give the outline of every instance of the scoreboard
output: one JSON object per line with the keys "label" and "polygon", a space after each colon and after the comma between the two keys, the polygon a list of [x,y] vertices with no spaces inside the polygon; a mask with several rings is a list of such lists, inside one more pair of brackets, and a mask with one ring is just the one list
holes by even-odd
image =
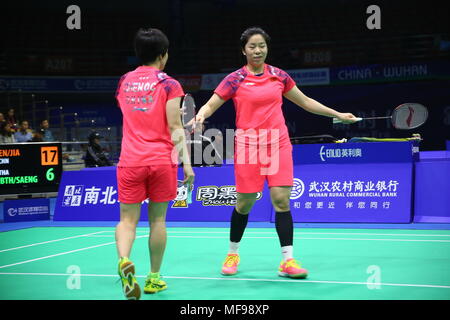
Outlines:
{"label": "scoreboard", "polygon": [[38,193],[57,192],[62,174],[62,156],[61,143],[38,142],[32,143],[0,144],[0,195],[11,194]]}

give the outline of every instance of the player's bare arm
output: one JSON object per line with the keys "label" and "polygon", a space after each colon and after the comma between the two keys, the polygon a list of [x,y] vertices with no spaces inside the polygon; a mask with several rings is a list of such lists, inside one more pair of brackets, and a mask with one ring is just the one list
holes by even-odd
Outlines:
{"label": "player's bare arm", "polygon": [[180,158],[183,163],[184,174],[184,178],[183,183],[193,184],[195,174],[194,173],[191,165],[186,143],[186,139],[181,121],[181,117],[180,108],[181,97],[177,97],[166,102],[166,113],[168,124],[171,134],[172,140],[178,152]]}
{"label": "player's bare arm", "polygon": [[319,102],[307,96],[300,91],[296,85],[290,90],[284,94],[284,97],[309,112],[319,115],[338,118],[340,120],[344,123],[353,123],[357,121],[357,118],[353,114],[349,113],[342,113],[335,110],[331,108],[325,106]]}
{"label": "player's bare arm", "polygon": [[203,123],[205,119],[209,118],[215,111],[222,106],[225,102],[220,96],[214,93],[212,96],[205,105],[203,105],[197,114],[196,118],[196,122],[199,123]]}

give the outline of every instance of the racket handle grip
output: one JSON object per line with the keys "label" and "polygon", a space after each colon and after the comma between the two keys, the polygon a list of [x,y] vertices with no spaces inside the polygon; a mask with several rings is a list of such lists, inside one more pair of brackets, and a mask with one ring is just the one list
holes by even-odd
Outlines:
{"label": "racket handle grip", "polygon": [[[333,118],[333,124],[335,124],[342,123],[342,122],[341,120],[337,118]],[[363,119],[361,118],[356,118],[356,121],[360,121]]]}
{"label": "racket handle grip", "polygon": [[192,202],[192,191],[191,186],[193,186],[189,184],[188,187],[187,200],[187,204],[191,204]]}

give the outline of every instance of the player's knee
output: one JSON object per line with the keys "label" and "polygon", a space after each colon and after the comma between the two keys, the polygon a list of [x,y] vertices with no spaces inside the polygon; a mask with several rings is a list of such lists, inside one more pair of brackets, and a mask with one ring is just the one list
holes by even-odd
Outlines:
{"label": "player's knee", "polygon": [[133,217],[122,217],[120,223],[124,226],[128,228],[136,228],[139,221],[140,220]]}
{"label": "player's knee", "polygon": [[165,225],[166,221],[166,216],[165,214],[163,215],[150,215],[149,218],[149,222],[152,224]]}
{"label": "player's knee", "polygon": [[241,201],[237,203],[236,208],[236,209],[239,214],[246,215],[249,213],[253,205],[253,202],[251,201]]}
{"label": "player's knee", "polygon": [[254,199],[248,198],[238,198],[236,205],[236,209],[239,214],[248,214],[252,208],[255,201]]}
{"label": "player's knee", "polygon": [[289,204],[284,204],[280,205],[274,205],[275,209],[275,211],[279,212],[283,212],[291,210],[290,209],[290,208]]}
{"label": "player's knee", "polygon": [[250,206],[237,205],[236,208],[236,209],[238,213],[238,214],[247,215],[249,212],[251,208]]}
{"label": "player's knee", "polygon": [[283,197],[274,197],[272,200],[273,206],[274,206],[276,211],[281,212],[285,211],[289,211],[290,207],[290,203],[289,198]]}

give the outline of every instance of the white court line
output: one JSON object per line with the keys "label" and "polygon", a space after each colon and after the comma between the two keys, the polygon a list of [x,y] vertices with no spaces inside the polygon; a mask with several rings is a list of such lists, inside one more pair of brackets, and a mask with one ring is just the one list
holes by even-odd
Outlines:
{"label": "white court line", "polygon": [[206,280],[217,280],[240,281],[254,281],[277,282],[284,282],[307,283],[315,283],[338,284],[344,284],[367,285],[374,285],[397,286],[421,287],[442,288],[450,289],[450,286],[430,285],[403,284],[383,283],[352,282],[334,281],[304,280],[287,280],[265,279],[257,279],[235,278],[219,278],[209,277],[211,278],[205,277],[188,277],[166,276],[160,276],[163,278],[185,279]]}
{"label": "white court line", "polygon": [[[339,240],[362,241],[395,241],[426,242],[450,242],[449,240],[426,240],[404,239],[366,239],[344,238],[302,238],[294,237],[294,239],[303,240]],[[0,266],[0,269],[13,266],[27,263],[41,260],[49,258],[68,254],[70,253],[82,251],[90,249],[104,246],[117,243],[114,241],[106,243],[82,248],[60,253],[56,254],[33,259],[28,260],[11,264]],[[167,236],[170,238],[183,238],[212,239],[214,238],[219,239],[228,239],[228,237],[209,237],[187,236]],[[278,239],[278,237],[244,237],[255,239],[259,238],[272,239]],[[142,235],[135,238],[144,238],[148,237],[148,235]],[[91,236],[95,238],[95,235]]]}
{"label": "white court line", "polygon": [[[306,235],[314,234],[325,235],[365,235],[388,236],[413,236],[436,237],[440,236],[445,237],[450,237],[450,234],[410,234],[406,233],[402,234],[384,233],[333,233],[311,232],[295,232],[298,236],[299,234]],[[205,231],[168,231],[168,234],[182,234],[186,233],[193,234],[229,234],[229,231],[225,231],[221,232],[217,231],[211,232]],[[245,234],[277,234],[274,232],[247,232],[246,230]],[[104,233],[111,233],[116,231],[104,231]],[[146,232],[136,232],[142,234],[150,232],[148,231]]]}
{"label": "white court line", "polygon": [[[354,238],[322,238],[314,237],[316,238],[298,237],[294,237],[294,239],[299,240],[335,240],[358,241],[389,241],[396,242],[396,241],[405,242],[450,242],[450,240],[445,240],[411,239],[376,239]],[[194,236],[174,236],[168,235],[168,238],[182,238],[205,239],[227,239],[230,237],[222,237],[218,236],[216,237]],[[244,235],[244,239],[278,239],[278,236],[272,237],[250,237]],[[93,235],[89,237],[112,237],[112,235]],[[142,235],[141,237],[148,237],[148,235]]]}
{"label": "white court line", "polygon": [[[294,239],[303,240],[338,240],[359,241],[405,241],[410,242],[408,241],[415,242],[450,242],[450,240],[429,240],[407,239],[375,239],[353,238],[312,238],[298,237],[294,237]],[[168,237],[175,238],[226,238],[228,239],[230,237],[207,237],[185,236],[170,236]],[[278,237],[248,237],[244,236],[244,238],[257,239],[263,238],[264,239],[278,239]]]}
{"label": "white court line", "polygon": [[[28,260],[15,263],[6,265],[0,266],[0,269],[13,266],[27,263],[37,261],[54,257],[64,255],[71,253],[82,251],[95,248],[104,246],[117,243],[115,241],[93,246],[86,247],[69,251],[64,252],[52,255],[42,257]],[[141,238],[145,236],[143,236],[139,236],[135,238]]]}
{"label": "white court line", "polygon": [[52,240],[36,243],[31,244],[17,247],[6,249],[0,250],[0,253],[24,248],[29,247],[45,244],[50,243],[67,240],[82,237],[88,237],[97,234],[107,232],[105,231],[100,231],[98,232],[97,232],[85,234],[69,237]]}
{"label": "white court line", "polygon": [[[193,277],[171,276],[161,276],[161,278],[172,279],[204,280],[238,281],[245,281],[268,282],[282,282],[299,283],[297,284],[306,283],[340,284],[365,285],[395,286],[404,287],[438,288],[450,289],[450,286],[437,285],[419,284],[408,284],[386,283],[378,283],[356,282],[335,281],[313,280],[305,280],[301,279],[295,280],[288,280],[266,279],[233,278],[217,277]],[[15,273],[0,273],[0,275],[19,275],[42,276],[72,276],[75,274],[63,273]],[[77,276],[92,277],[112,277],[117,278],[117,275],[91,274],[76,274]],[[142,276],[136,275],[137,278],[146,278],[147,276]]]}

